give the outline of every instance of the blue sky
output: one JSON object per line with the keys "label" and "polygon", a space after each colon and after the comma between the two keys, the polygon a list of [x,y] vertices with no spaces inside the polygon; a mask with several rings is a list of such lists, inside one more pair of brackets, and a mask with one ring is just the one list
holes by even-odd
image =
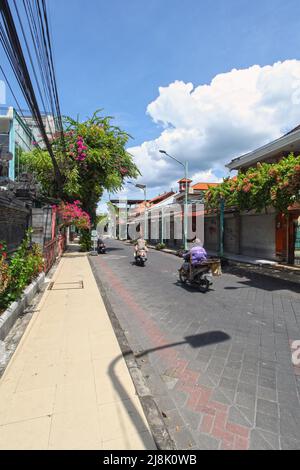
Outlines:
{"label": "blue sky", "polygon": [[[283,99],[288,103],[292,96],[285,97],[284,82],[300,64],[286,65],[283,71],[273,70],[269,79],[269,72],[264,66],[299,58],[300,30],[300,2],[296,0],[163,0],[48,0],[57,76],[62,112],[75,117],[85,118],[98,108],[104,108],[104,113],[115,116],[119,124],[135,138],[130,144],[136,159],[142,168],[143,176],[153,195],[171,187],[180,175],[181,169],[171,162],[162,165],[156,160],[157,146],[163,144],[179,158],[191,160],[191,173],[198,178],[214,179],[225,174],[224,165],[228,160],[279,135],[284,129],[300,123],[300,115],[295,105],[291,113],[288,105],[281,107]],[[217,92],[219,102],[210,103],[214,115],[206,126],[205,113],[194,115],[202,125],[194,126],[189,117],[193,116],[194,103],[189,111],[188,96],[197,88],[192,98],[214,90],[210,82],[216,77],[223,82],[232,77],[232,69],[250,71],[231,83],[235,102],[230,103],[226,86],[223,95]],[[260,129],[252,130],[255,113],[248,119],[243,119],[259,100],[258,114],[262,117]],[[249,104],[246,97],[254,91],[246,88],[254,73],[259,97]],[[240,98],[241,102],[240,116],[228,113]],[[264,126],[266,98],[272,118]],[[217,124],[218,104],[224,111]],[[259,71],[250,69],[255,64],[260,66]],[[223,159],[218,155],[226,148]],[[292,93],[295,80],[289,84]],[[192,90],[182,85],[193,84]],[[244,126],[238,127],[240,118]],[[158,92],[161,86],[166,92]],[[151,142],[146,148],[143,142]],[[156,185],[154,180],[162,178]],[[8,105],[12,98],[8,95]],[[241,87],[244,93],[238,94]],[[278,115],[279,108],[284,110]],[[182,118],[183,110],[187,114]]]}
{"label": "blue sky", "polygon": [[156,136],[159,131],[145,113],[147,105],[158,95],[158,86],[166,86],[175,80],[191,81],[196,85],[209,83],[215,75],[236,68],[246,68],[254,64],[264,65],[287,59],[295,58],[299,55],[300,33],[299,23],[300,13],[300,2],[296,0],[225,0],[206,1],[202,0],[101,0],[51,0],[50,5],[58,81],[63,112],[74,115],[79,112],[82,118],[100,106],[109,114],[113,114],[136,139],[135,144]]}

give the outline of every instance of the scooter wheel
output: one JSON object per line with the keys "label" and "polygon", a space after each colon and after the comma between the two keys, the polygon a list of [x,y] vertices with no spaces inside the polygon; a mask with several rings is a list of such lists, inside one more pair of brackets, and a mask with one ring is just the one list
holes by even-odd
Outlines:
{"label": "scooter wheel", "polygon": [[181,271],[179,271],[179,277],[180,281],[182,284],[186,284],[187,282],[187,277],[185,273]]}
{"label": "scooter wheel", "polygon": [[202,280],[201,284],[199,286],[199,290],[204,293],[207,292],[208,292],[210,286],[210,282],[207,280]]}

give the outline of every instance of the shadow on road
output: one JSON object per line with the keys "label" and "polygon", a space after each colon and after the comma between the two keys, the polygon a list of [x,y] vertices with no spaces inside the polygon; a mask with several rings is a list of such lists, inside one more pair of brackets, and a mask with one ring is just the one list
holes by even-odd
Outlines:
{"label": "shadow on road", "polygon": [[232,338],[228,334],[221,331],[213,331],[209,332],[203,333],[196,335],[184,337],[184,341],[173,343],[168,344],[151,349],[146,350],[140,353],[135,355],[136,358],[139,358],[147,354],[155,352],[161,350],[174,347],[183,345],[188,344],[193,348],[198,348],[207,346],[212,344],[224,342],[229,340]]}
{"label": "shadow on road", "polygon": [[236,289],[241,288],[250,288],[250,287],[272,292],[275,291],[280,291],[284,290],[294,292],[292,293],[300,294],[300,286],[297,282],[293,280],[292,275],[290,280],[286,280],[281,278],[273,277],[264,274],[257,271],[247,271],[243,268],[231,267],[225,270],[224,273],[233,275],[239,278],[244,278],[244,280],[238,281],[239,286],[236,287]]}
{"label": "shadow on road", "polygon": [[[142,416],[140,414],[128,394],[116,372],[116,364],[124,357],[126,361],[126,356],[131,356],[133,351],[129,350],[128,352],[123,352],[123,354],[117,357],[110,363],[108,372],[115,389],[123,403],[131,420],[146,448],[149,441]],[[148,354],[162,350],[186,344],[188,344],[193,348],[198,348],[208,346],[212,344],[225,342],[231,339],[229,335],[221,331],[213,331],[185,337],[183,341],[168,344],[143,351],[134,356],[138,359]],[[153,436],[153,437],[156,442],[155,435]],[[144,433],[140,431],[144,429]],[[128,437],[129,441],[129,435],[124,437]]]}
{"label": "shadow on road", "polygon": [[107,252],[116,251],[124,251],[124,248],[115,247],[111,247],[107,246],[106,249]]}
{"label": "shadow on road", "polygon": [[196,285],[192,285],[187,283],[185,284],[181,283],[179,280],[173,283],[176,287],[179,287],[189,292],[199,293],[200,294],[205,294],[214,291],[214,289],[210,288],[206,291],[204,290],[200,290],[200,288]]}

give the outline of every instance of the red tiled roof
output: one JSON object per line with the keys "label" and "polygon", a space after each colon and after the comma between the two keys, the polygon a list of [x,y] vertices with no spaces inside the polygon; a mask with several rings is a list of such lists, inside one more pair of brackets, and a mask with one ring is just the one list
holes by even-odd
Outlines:
{"label": "red tiled roof", "polygon": [[215,187],[219,185],[219,183],[204,183],[200,182],[192,186],[193,189],[196,190],[207,190],[212,187]]}
{"label": "red tiled roof", "polygon": [[183,178],[179,180],[178,183],[184,183],[189,182],[189,183],[193,181],[190,179]]}
{"label": "red tiled roof", "polygon": [[175,194],[173,191],[170,191],[157,196],[149,201],[149,205],[155,204]]}

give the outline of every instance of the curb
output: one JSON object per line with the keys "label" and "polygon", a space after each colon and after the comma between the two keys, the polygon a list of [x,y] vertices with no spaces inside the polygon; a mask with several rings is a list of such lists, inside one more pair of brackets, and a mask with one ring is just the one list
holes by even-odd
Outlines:
{"label": "curb", "polygon": [[176,447],[162,418],[157,405],[150,391],[145,382],[133,352],[117,317],[108,298],[103,284],[96,270],[92,264],[90,258],[88,257],[90,266],[98,287],[100,295],[101,295],[118,341],[119,345],[135,387],[150,428],[154,440],[158,450],[176,450]]}
{"label": "curb", "polygon": [[36,280],[31,283],[24,291],[22,296],[19,300],[14,302],[1,314],[0,319],[0,341],[3,341],[10,331],[17,319],[21,315],[31,302],[38,291],[40,291],[42,285],[45,281],[45,273],[41,273]]}
{"label": "curb", "polygon": [[[248,273],[254,274],[272,279],[279,281],[288,283],[292,284],[300,289],[300,278],[298,279],[295,278],[296,275],[291,271],[286,270],[275,267],[270,269],[270,268],[259,265],[255,265],[244,263],[239,262],[228,259],[228,269],[232,268],[240,271],[243,273],[250,274]],[[294,276],[293,280],[290,276]]]}

